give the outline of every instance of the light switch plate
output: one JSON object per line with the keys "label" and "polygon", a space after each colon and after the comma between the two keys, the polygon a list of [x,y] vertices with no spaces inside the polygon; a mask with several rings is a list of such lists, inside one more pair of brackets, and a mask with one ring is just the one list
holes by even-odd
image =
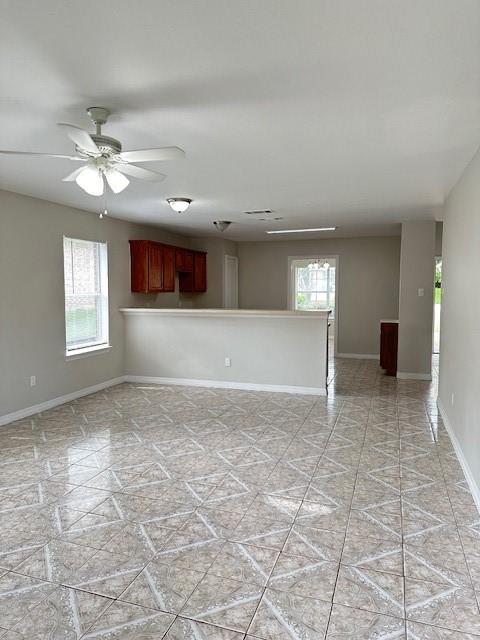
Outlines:
{"label": "light switch plate", "polygon": [[418,295],[419,297],[423,297],[424,295],[424,288],[418,288]]}

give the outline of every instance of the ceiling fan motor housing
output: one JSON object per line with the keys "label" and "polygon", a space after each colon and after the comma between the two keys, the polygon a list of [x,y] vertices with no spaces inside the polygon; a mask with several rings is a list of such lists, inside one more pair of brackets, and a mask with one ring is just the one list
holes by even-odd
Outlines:
{"label": "ceiling fan motor housing", "polygon": [[[113,156],[121,153],[122,147],[121,143],[116,139],[103,135],[91,134],[90,138],[91,137],[103,155],[108,156]],[[85,154],[85,150],[82,149],[76,145],[76,150],[79,155],[85,156],[90,154]]]}
{"label": "ceiling fan motor housing", "polygon": [[101,125],[105,124],[110,114],[109,110],[103,107],[87,107],[87,112],[95,125]]}

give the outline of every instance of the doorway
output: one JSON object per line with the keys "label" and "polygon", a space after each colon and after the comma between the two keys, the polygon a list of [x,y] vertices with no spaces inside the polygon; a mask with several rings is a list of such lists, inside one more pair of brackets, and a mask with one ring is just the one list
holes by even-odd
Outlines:
{"label": "doorway", "polygon": [[440,353],[440,323],[441,311],[442,289],[442,257],[435,257],[435,272],[434,295],[433,324],[433,334],[432,349],[434,356]]}
{"label": "doorway", "polygon": [[227,309],[238,309],[238,259],[236,256],[224,255],[224,272],[223,295],[223,307]]}
{"label": "doorway", "polygon": [[338,328],[338,256],[324,255],[317,256],[289,257],[289,267],[288,308],[292,310],[316,312],[315,311],[330,309],[331,313],[329,321],[329,353],[336,355]]}

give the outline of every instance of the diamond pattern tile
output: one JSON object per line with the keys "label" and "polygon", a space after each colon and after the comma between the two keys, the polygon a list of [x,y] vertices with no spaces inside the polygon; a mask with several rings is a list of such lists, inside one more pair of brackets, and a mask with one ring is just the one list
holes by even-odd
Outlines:
{"label": "diamond pattern tile", "polygon": [[38,638],[98,639],[148,637],[169,640],[364,640],[455,640],[480,638],[480,517],[435,404],[436,384],[383,378],[374,361],[333,360],[328,398],[218,389],[122,384],[6,426],[0,430],[0,636],[6,640]]}

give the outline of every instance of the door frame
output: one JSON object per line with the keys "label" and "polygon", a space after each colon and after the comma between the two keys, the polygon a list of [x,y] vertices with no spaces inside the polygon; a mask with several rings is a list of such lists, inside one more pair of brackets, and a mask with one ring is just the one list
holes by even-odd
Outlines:
{"label": "door frame", "polygon": [[438,261],[442,261],[441,274],[441,281],[442,287],[440,288],[441,292],[440,312],[439,321],[439,342],[441,339],[441,311],[443,299],[443,262],[442,255],[435,255],[434,262],[434,280],[433,299],[432,322],[432,355],[439,355],[440,351],[440,341],[438,347],[438,351],[435,351],[435,308],[436,306],[435,301],[436,291],[435,282],[436,270]]}
{"label": "door frame", "polygon": [[231,308],[239,308],[239,261],[237,256],[234,256],[227,254],[224,255],[223,270],[223,281],[222,298],[222,302],[223,308],[226,308],[227,292],[228,287],[227,278],[227,266],[229,261],[233,261],[236,266],[236,307],[228,307]]}
{"label": "door frame", "polygon": [[319,253],[315,255],[310,254],[298,256],[288,256],[287,277],[287,309],[291,310],[295,310],[294,297],[295,292],[292,286],[293,282],[292,272],[293,268],[293,262],[297,260],[335,259],[335,307],[334,330],[334,357],[336,357],[338,350],[339,302],[339,275],[340,259],[338,254],[327,254]]}

